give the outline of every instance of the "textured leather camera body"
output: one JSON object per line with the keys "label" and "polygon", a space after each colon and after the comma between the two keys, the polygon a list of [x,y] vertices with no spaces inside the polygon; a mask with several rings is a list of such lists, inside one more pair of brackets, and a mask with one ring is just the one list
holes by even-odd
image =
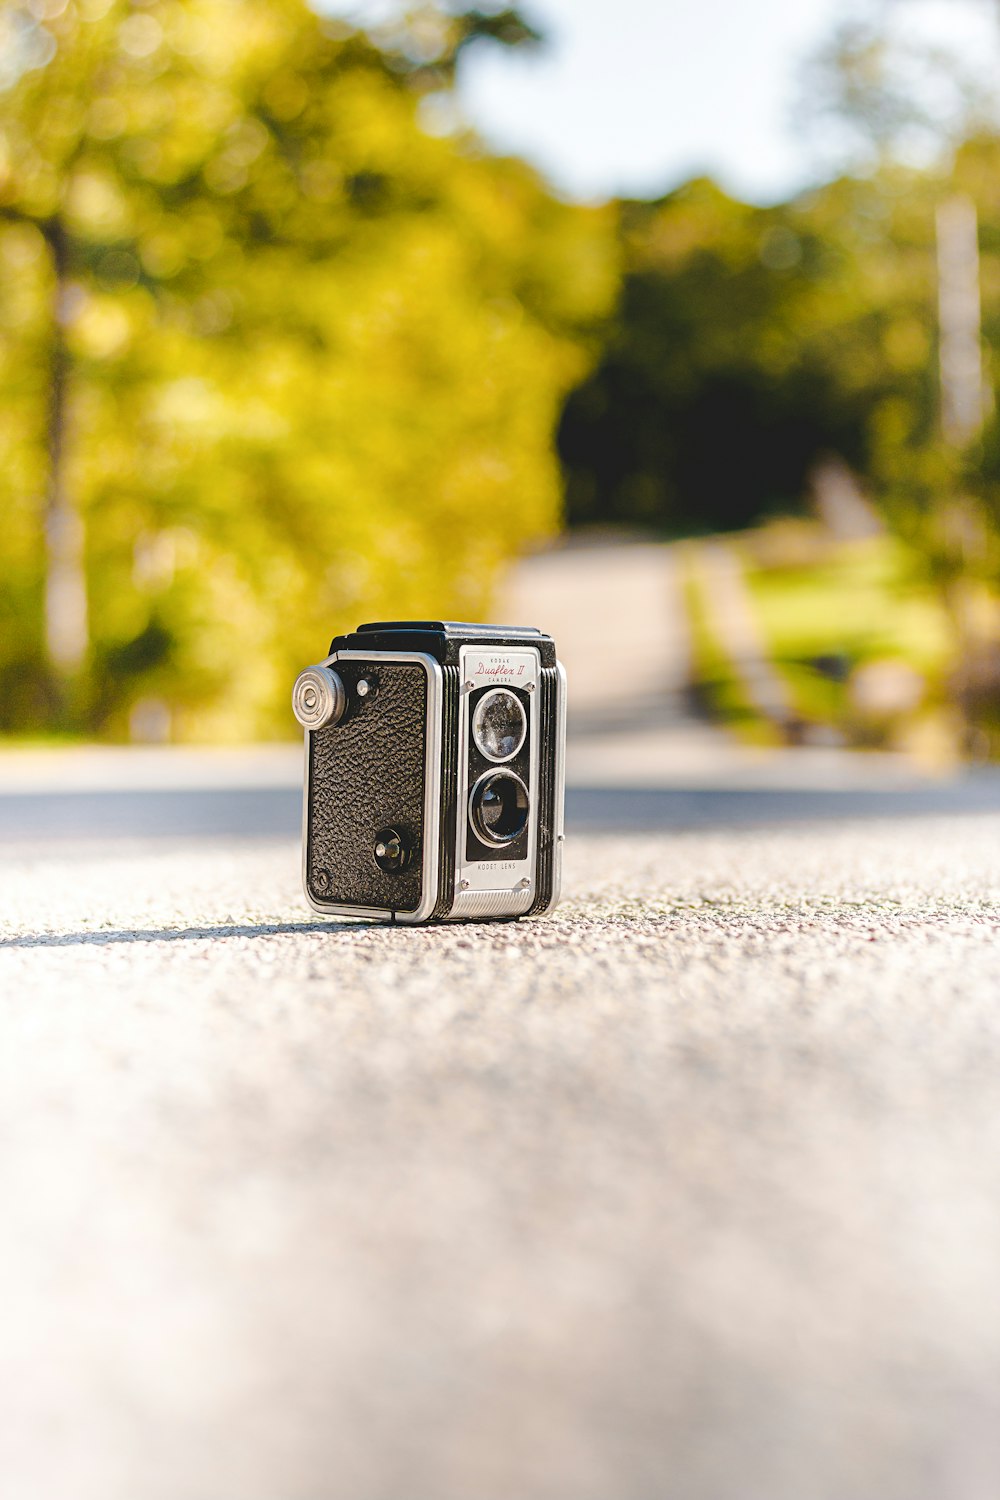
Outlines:
{"label": "textured leather camera body", "polygon": [[439,622],[381,622],[333,639],[328,658],[301,673],[292,696],[296,715],[305,728],[305,776],[303,822],[303,884],[308,902],[321,914],[416,922],[534,916],[551,910],[559,899],[563,837],[566,681],[551,638],[534,629]]}

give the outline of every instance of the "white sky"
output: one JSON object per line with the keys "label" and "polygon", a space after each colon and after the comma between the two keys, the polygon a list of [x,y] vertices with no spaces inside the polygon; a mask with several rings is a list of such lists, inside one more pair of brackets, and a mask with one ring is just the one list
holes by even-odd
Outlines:
{"label": "white sky", "polygon": [[[801,62],[840,20],[866,8],[863,0],[523,0],[523,9],[550,38],[545,50],[518,52],[483,45],[470,51],[464,64],[461,99],[464,115],[493,148],[523,155],[541,168],[558,188],[575,197],[594,198],[617,194],[658,195],[693,173],[709,172],[732,192],[755,201],[775,200],[806,184],[817,172],[816,146],[795,128],[794,113]],[[976,63],[989,55],[1000,79],[1000,0],[881,0],[906,27],[953,46]],[[323,0],[327,8],[363,19],[393,9],[394,0]],[[869,13],[880,0],[867,0]]]}

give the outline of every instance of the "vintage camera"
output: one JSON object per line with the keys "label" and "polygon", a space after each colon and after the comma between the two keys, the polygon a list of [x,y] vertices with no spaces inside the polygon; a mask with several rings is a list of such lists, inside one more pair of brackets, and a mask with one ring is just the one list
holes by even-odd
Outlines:
{"label": "vintage camera", "polygon": [[559,898],[563,833],[566,684],[552,638],[535,629],[446,622],[369,623],[332,641],[328,658],[300,673],[293,691],[293,711],[306,732],[303,856],[304,890],[311,905],[323,914],[386,918],[400,922],[520,917],[551,911]]}

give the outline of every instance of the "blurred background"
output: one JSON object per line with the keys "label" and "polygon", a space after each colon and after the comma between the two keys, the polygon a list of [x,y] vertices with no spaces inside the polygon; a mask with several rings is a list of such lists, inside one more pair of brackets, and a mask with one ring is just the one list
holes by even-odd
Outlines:
{"label": "blurred background", "polygon": [[577,726],[612,732],[621,719],[719,721],[747,744],[897,749],[935,766],[1000,756],[1000,448],[993,351],[1000,341],[1000,14],[998,0],[767,0],[759,5],[533,0],[527,4],[307,4],[305,0],[4,0],[0,18],[0,730],[7,741],[234,742],[294,737],[288,687],[333,635],[365,618],[513,616],[555,632],[576,680]]}

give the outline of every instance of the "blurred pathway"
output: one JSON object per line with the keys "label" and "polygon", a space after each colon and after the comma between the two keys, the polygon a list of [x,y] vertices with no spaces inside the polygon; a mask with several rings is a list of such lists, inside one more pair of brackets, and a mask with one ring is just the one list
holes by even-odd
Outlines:
{"label": "blurred pathway", "polygon": [[[722,729],[695,715],[690,703],[691,641],[684,597],[684,576],[693,543],[618,542],[611,540],[589,544],[574,543],[524,559],[514,567],[496,604],[499,616],[536,625],[553,633],[569,677],[568,777],[577,786],[733,784],[751,768],[754,780],[761,759]],[[728,646],[732,633],[731,624],[723,638]]]}
{"label": "blurred pathway", "polygon": [[763,717],[779,725],[789,724],[796,714],[787,685],[772,663],[751,602],[742,562],[732,546],[722,541],[710,541],[697,547],[698,573],[711,614],[711,623],[751,703]]}
{"label": "blurred pathway", "polygon": [[512,571],[497,603],[498,614],[508,620],[538,625],[553,634],[570,680],[571,734],[649,723],[677,725],[689,717],[687,694],[690,672],[690,644],[683,602],[678,550],[658,543],[628,542],[604,544],[572,544],[522,560]]}

